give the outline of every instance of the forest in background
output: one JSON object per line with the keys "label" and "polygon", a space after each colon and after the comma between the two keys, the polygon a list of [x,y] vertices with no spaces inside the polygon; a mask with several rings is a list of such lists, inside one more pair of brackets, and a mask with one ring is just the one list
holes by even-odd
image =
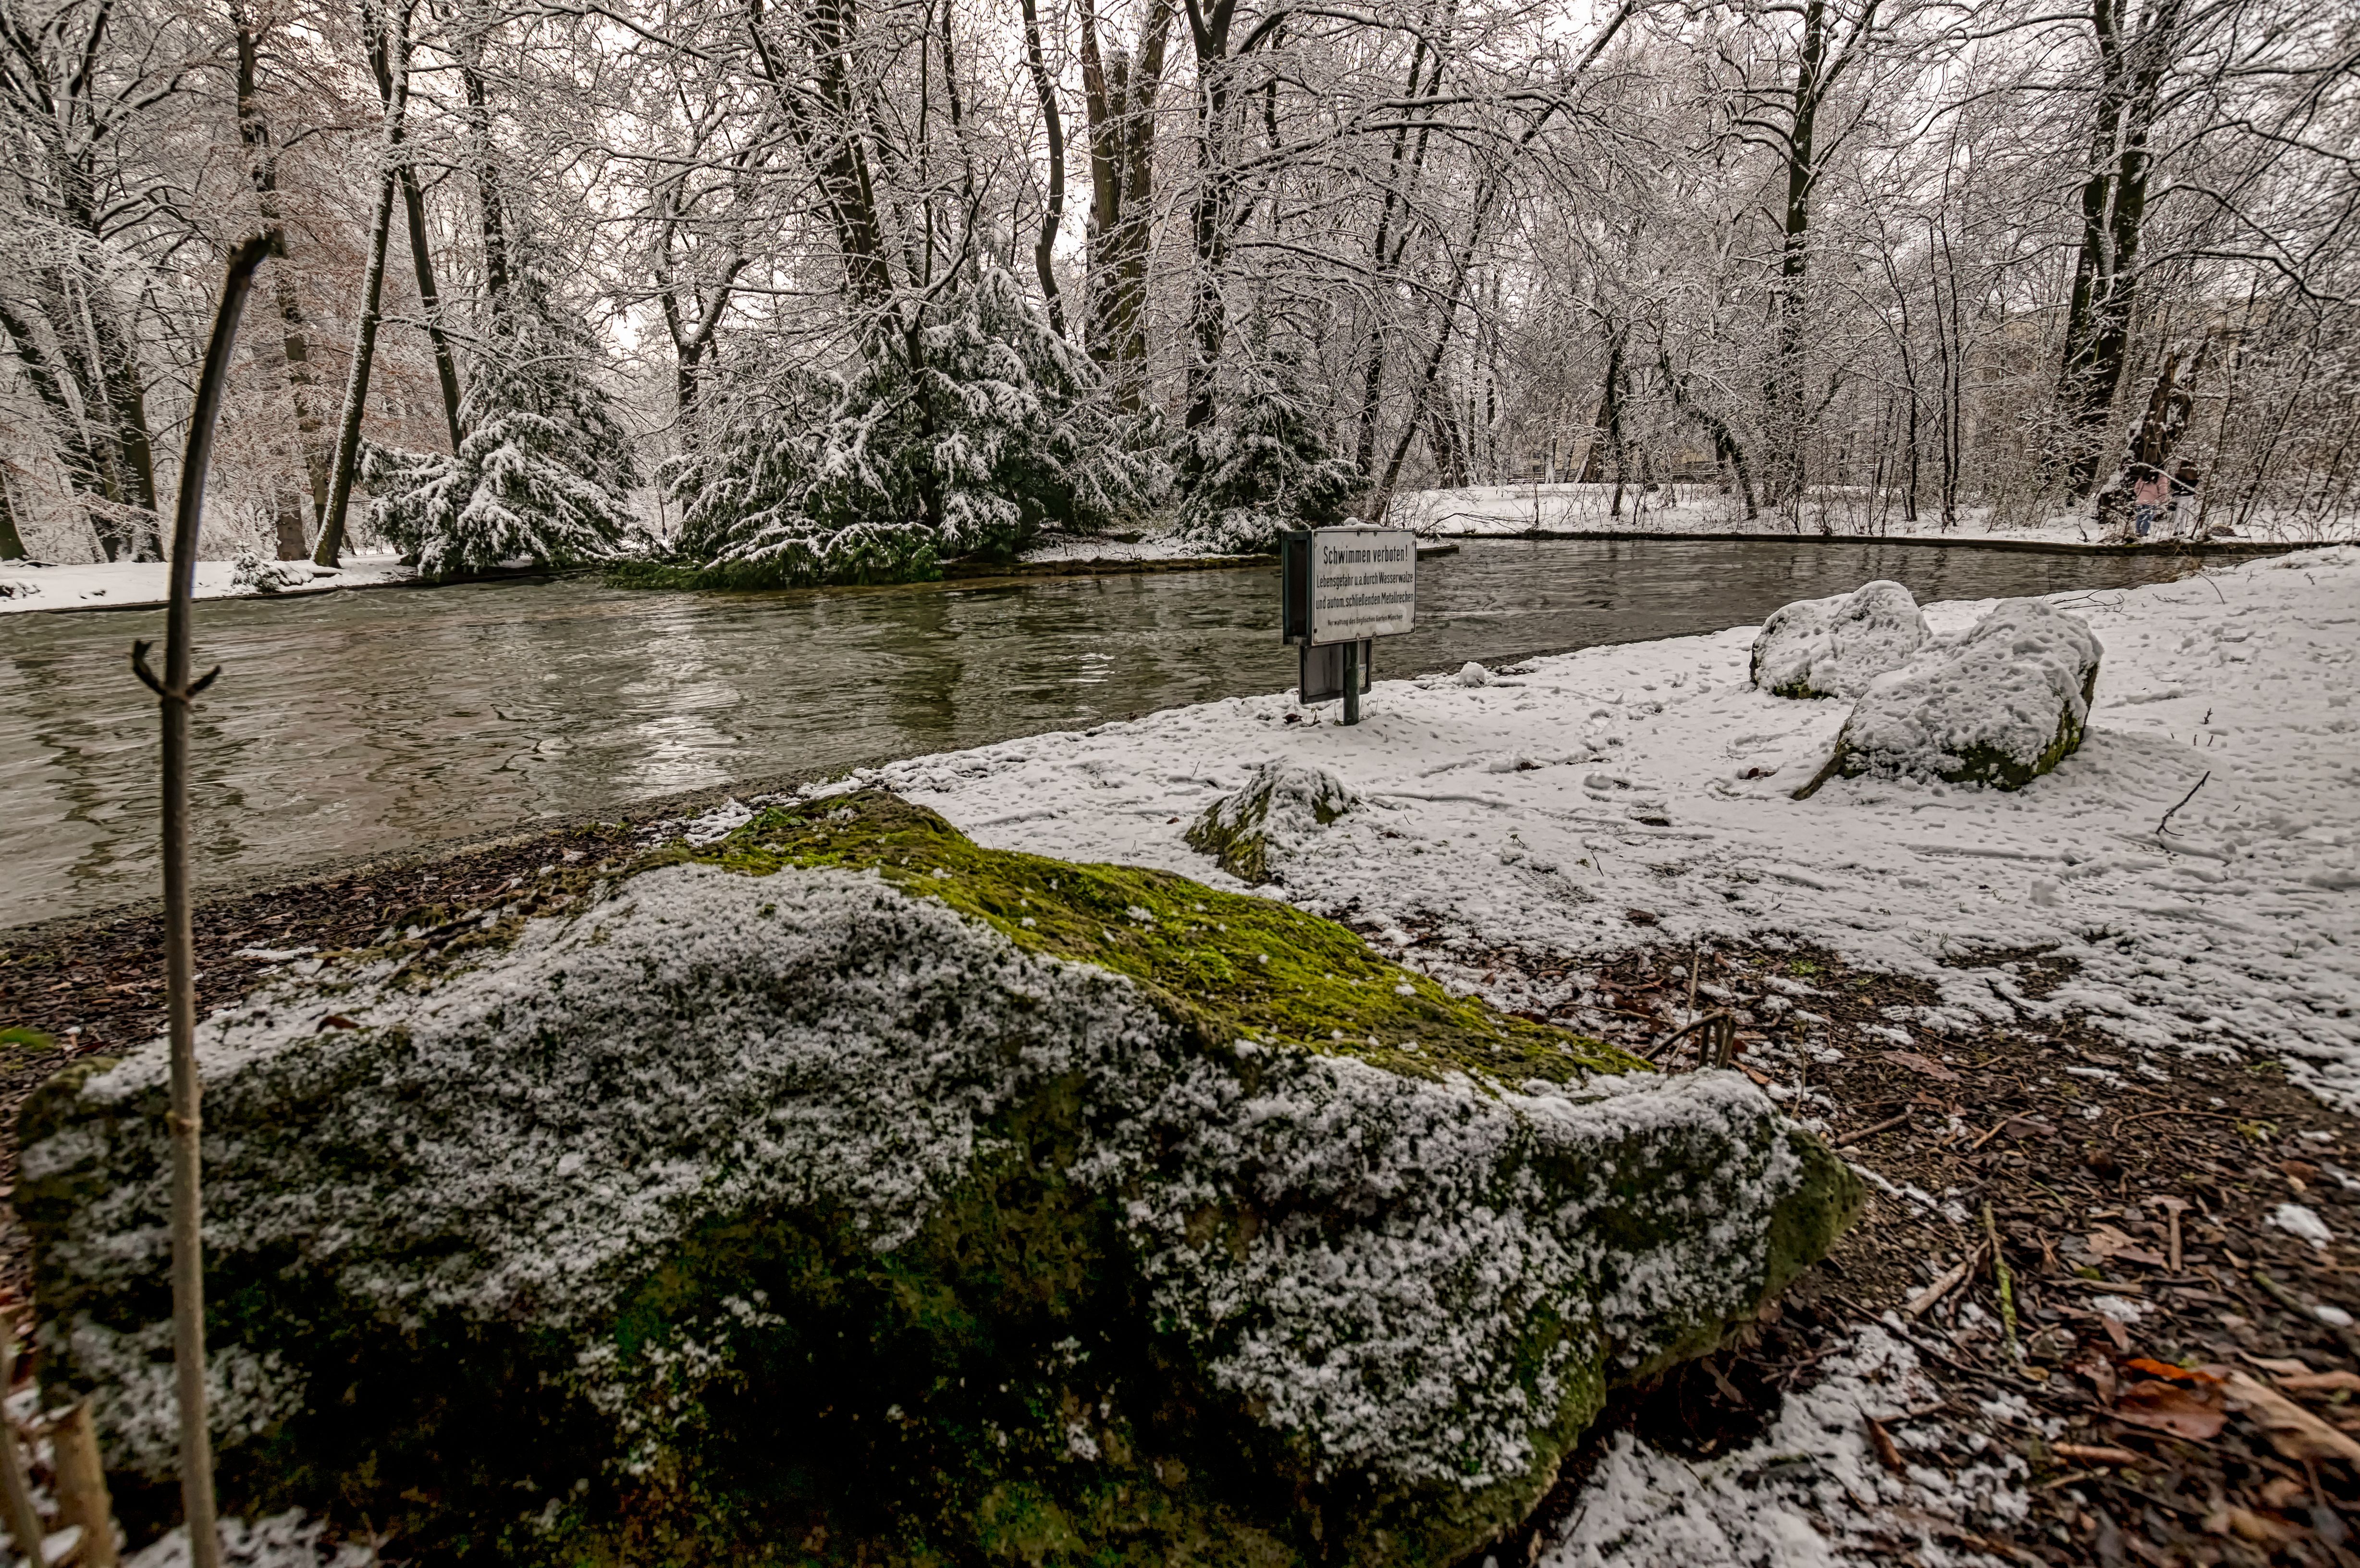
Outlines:
{"label": "forest in background", "polygon": [[247,316],[216,453],[208,550],[333,561],[358,540],[384,540],[442,574],[512,561],[629,561],[637,581],[753,584],[923,576],[951,556],[1009,554],[1040,533],[1161,521],[1215,549],[1261,546],[1277,528],[1381,516],[1413,487],[1571,481],[1710,484],[1730,515],[1815,528],[1864,498],[1876,518],[1979,528],[2121,504],[2133,464],[2178,474],[2219,520],[2311,528],[2350,507],[2360,475],[2360,14],[2289,0],[1760,0],[1732,5],[1633,0],[0,0],[0,554],[71,561],[155,558],[224,255],[259,228],[279,236]]}

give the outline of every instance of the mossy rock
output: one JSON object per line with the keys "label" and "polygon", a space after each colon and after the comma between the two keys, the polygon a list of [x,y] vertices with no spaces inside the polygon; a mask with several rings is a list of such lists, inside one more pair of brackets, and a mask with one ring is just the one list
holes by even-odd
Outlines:
{"label": "mossy rock", "polygon": [[[718,844],[661,855],[574,916],[502,928],[462,955],[386,955],[352,978],[257,996],[203,1024],[209,1320],[221,1492],[234,1513],[306,1507],[420,1562],[529,1563],[1448,1563],[1524,1518],[1612,1387],[1713,1346],[1830,1245],[1860,1202],[1854,1178],[1735,1073],[1660,1080],[1606,1046],[1455,997],[1324,920],[1164,873],[988,851],[894,797],[867,792],[765,811]],[[46,1397],[93,1396],[119,1503],[137,1534],[174,1518],[161,1045],[61,1073],[26,1108],[18,1205],[33,1233]]]}
{"label": "mossy rock", "polygon": [[1907,665],[1873,681],[1856,702],[1821,770],[1795,794],[1807,799],[1832,777],[1907,779],[2017,790],[2055,768],[2082,741],[2103,657],[2103,647],[2084,621],[2038,600],[2002,601],[1965,634],[1931,642]]}
{"label": "mossy rock", "polygon": [[1778,696],[1804,700],[1830,697],[1857,698],[1877,676],[1905,665],[1929,638],[1929,629],[1908,588],[1897,583],[1878,580],[1845,594],[1787,604],[1767,618],[1751,648],[1750,672],[1754,684]]}
{"label": "mossy rock", "polygon": [[1360,804],[1351,790],[1331,771],[1286,759],[1273,759],[1261,764],[1242,787],[1206,808],[1185,832],[1185,843],[1214,859],[1218,867],[1251,886],[1278,881],[1278,865],[1314,833]]}

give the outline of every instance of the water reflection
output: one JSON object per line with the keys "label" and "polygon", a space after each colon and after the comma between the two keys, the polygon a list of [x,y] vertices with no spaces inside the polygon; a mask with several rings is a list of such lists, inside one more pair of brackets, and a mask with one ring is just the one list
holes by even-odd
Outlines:
{"label": "water reflection", "polygon": [[[738,779],[822,775],[863,760],[942,749],[1293,683],[1295,658],[1274,640],[1274,573],[1233,571],[735,595],[631,594],[577,581],[208,604],[198,609],[200,659],[226,669],[196,713],[194,799],[200,884],[235,873],[290,870],[344,854],[386,851]],[[1379,648],[1380,678],[1554,648],[1690,633],[1758,619],[1778,604],[1892,575],[1928,600],[2124,586],[2179,574],[2186,561],[1860,546],[1648,541],[1480,542],[1421,566],[1421,631]],[[161,612],[0,616],[0,926],[115,904],[154,891],[156,719],[125,659],[131,639],[161,636]]]}

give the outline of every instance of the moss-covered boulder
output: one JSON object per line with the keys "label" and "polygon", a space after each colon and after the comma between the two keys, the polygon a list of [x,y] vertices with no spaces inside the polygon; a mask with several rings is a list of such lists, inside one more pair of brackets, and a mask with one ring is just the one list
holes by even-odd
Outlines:
{"label": "moss-covered boulder", "polygon": [[[1454,997],[1328,921],[1162,873],[984,851],[923,810],[873,792],[764,811],[725,840],[638,870],[573,916],[493,928],[464,953],[375,954],[344,982],[256,996],[202,1026],[210,1322],[221,1484],[229,1511],[308,1510],[391,1533],[408,1560],[506,1563],[1447,1563],[1525,1514],[1611,1386],[1714,1345],[1832,1242],[1858,1202],[1850,1173],[1733,1073],[1663,1081],[1601,1044]],[[45,1388],[93,1396],[121,1504],[141,1526],[173,1516],[161,1046],[61,1073],[27,1108],[19,1203],[34,1235]]]}
{"label": "moss-covered boulder", "polygon": [[1751,673],[1754,685],[1777,696],[1800,699],[1859,696],[1875,677],[1907,664],[1931,635],[1908,588],[1896,582],[1877,580],[1846,594],[1787,604],[1766,619],[1751,649]]}
{"label": "moss-covered boulder", "polygon": [[1206,808],[1185,832],[1185,841],[1194,849],[1213,858],[1221,869],[1250,884],[1260,885],[1278,881],[1284,858],[1306,848],[1322,828],[1359,806],[1358,797],[1332,770],[1278,757],[1260,764],[1243,785]]}
{"label": "moss-covered boulder", "polygon": [[2081,744],[2103,648],[2083,621],[2038,600],[2003,601],[1963,635],[1932,642],[1906,666],[1872,682],[1847,719],[1828,761],[1796,797],[1807,798],[1832,777],[1909,778],[2016,790],[2051,769]]}

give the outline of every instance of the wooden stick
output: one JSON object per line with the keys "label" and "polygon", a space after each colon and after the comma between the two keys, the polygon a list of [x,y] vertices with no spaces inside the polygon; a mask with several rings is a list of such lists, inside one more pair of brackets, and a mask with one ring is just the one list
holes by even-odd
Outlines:
{"label": "wooden stick", "polygon": [[[0,1415],[0,1507],[17,1554],[28,1560],[35,1568],[46,1568],[45,1534],[32,1498],[22,1450],[14,1426]],[[15,1326],[12,1321],[0,1333],[0,1400],[13,1388],[16,1360]]]}
{"label": "wooden stick", "polygon": [[1906,1110],[1899,1115],[1870,1127],[1844,1134],[1833,1141],[1832,1147],[1841,1149],[1907,1125],[1910,1119],[1911,1113]]}
{"label": "wooden stick", "polygon": [[51,1429],[52,1464],[56,1477],[61,1524],[80,1527],[82,1532],[78,1561],[82,1568],[118,1568],[112,1507],[87,1402],[73,1405]]}
{"label": "wooden stick", "polygon": [[1971,1249],[1961,1262],[1938,1279],[1907,1303],[1903,1309],[1905,1315],[1913,1318],[1919,1317],[1970,1276],[1980,1265],[1983,1248],[1979,1244]]}

